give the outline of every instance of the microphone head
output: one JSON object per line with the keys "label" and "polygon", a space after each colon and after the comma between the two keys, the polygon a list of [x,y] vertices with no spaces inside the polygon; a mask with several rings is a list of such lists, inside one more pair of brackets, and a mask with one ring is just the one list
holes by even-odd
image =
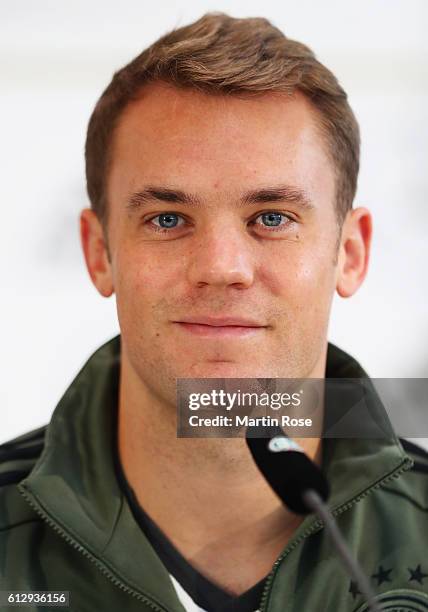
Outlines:
{"label": "microphone head", "polygon": [[297,443],[286,436],[278,426],[277,430],[270,428],[264,437],[257,437],[251,436],[251,427],[246,430],[246,441],[255,463],[276,494],[291,511],[298,514],[307,514],[313,511],[304,502],[304,493],[308,490],[315,490],[323,501],[327,501],[329,494],[329,485],[321,470],[307,456]]}

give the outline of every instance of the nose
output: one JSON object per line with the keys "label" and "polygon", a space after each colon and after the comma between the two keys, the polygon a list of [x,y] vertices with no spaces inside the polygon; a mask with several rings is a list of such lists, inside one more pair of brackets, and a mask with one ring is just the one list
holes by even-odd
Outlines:
{"label": "nose", "polygon": [[188,281],[195,287],[214,286],[219,287],[234,286],[241,289],[251,286],[254,278],[254,263],[251,249],[250,238],[241,227],[231,227],[231,223],[216,223],[212,228],[207,228],[194,237],[194,243],[191,249],[188,270]]}

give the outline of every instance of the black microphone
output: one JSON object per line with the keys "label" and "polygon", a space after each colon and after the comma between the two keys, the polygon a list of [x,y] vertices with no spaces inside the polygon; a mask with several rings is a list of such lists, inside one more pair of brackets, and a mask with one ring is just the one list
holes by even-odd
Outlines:
{"label": "black microphone", "polygon": [[[270,427],[264,431],[263,428],[249,427],[246,431],[246,441],[253,458],[260,471],[278,496],[289,509],[298,514],[307,514],[313,511],[305,499],[305,493],[309,490],[316,491],[323,501],[327,501],[330,491],[328,483],[322,472],[307,456],[298,444],[286,436],[279,427]],[[266,437],[253,437],[256,435],[263,435]]]}
{"label": "black microphone", "polygon": [[375,596],[367,577],[357,562],[353,557],[328,507],[325,503],[329,496],[330,489],[327,481],[321,470],[309,458],[298,444],[287,436],[278,426],[266,428],[260,427],[248,427],[246,431],[246,442],[257,466],[275,493],[289,509],[298,514],[307,514],[313,511],[320,518],[331,537],[332,541],[344,564],[352,578],[357,584],[361,593],[365,596],[370,612],[381,612],[375,600]]}

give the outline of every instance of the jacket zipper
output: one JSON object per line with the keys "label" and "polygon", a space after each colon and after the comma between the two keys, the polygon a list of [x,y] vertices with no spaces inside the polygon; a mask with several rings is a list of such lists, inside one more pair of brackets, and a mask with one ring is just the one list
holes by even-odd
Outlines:
{"label": "jacket zipper", "polygon": [[47,514],[20,483],[18,487],[20,493],[41,518],[48,524],[65,540],[74,548],[83,554],[87,558],[94,563],[97,568],[114,584],[122,590],[137,599],[143,602],[157,612],[171,612],[166,608],[162,607],[149,598],[148,596],[135,590],[128,586],[118,578],[102,563],[83,546],[74,539]]}
{"label": "jacket zipper", "polygon": [[[274,579],[281,564],[291,551],[295,549],[301,542],[309,536],[317,532],[323,528],[323,522],[318,519],[309,525],[307,529],[290,544],[281,554],[275,562],[270,573],[267,577],[258,612],[267,612],[272,585]],[[397,478],[405,471],[411,468],[414,462],[410,459],[406,458],[398,466],[383,478],[369,487],[353,498],[332,511],[333,516],[338,516],[349,509],[359,501],[374,490],[382,486],[395,478]]]}

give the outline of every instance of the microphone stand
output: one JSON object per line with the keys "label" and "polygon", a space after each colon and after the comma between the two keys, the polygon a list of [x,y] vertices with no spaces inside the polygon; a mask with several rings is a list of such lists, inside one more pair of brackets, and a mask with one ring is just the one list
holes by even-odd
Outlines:
{"label": "microphone stand", "polygon": [[266,428],[247,428],[246,435],[246,442],[257,466],[276,494],[289,509],[298,514],[306,514],[311,511],[320,518],[331,537],[332,542],[349,573],[358,586],[361,593],[365,598],[369,606],[369,612],[381,612],[368,579],[358,563],[353,557],[326,503],[329,495],[329,485],[321,470],[309,458],[298,444],[290,438],[278,427]]}

